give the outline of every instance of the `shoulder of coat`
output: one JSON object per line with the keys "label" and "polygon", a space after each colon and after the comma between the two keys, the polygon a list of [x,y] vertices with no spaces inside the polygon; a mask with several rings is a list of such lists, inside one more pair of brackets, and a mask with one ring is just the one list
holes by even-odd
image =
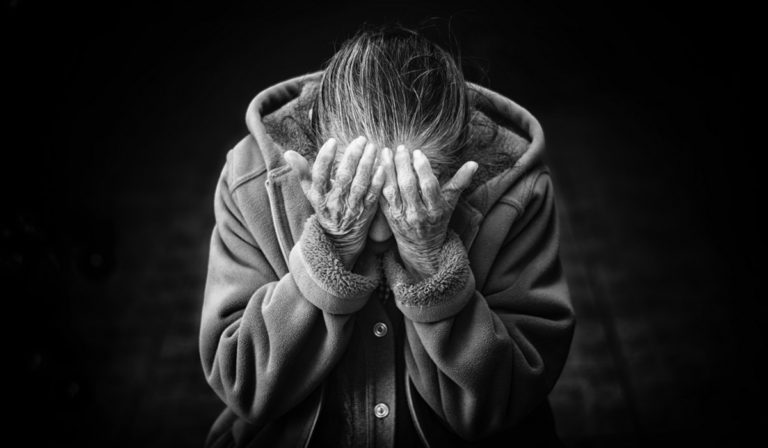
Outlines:
{"label": "shoulder of coat", "polygon": [[522,212],[526,209],[533,198],[535,185],[542,176],[550,177],[550,170],[548,166],[542,162],[539,162],[525,170],[515,182],[511,183],[499,198],[498,203],[510,205],[515,207]]}
{"label": "shoulder of coat", "polygon": [[228,156],[230,167],[230,171],[229,175],[230,179],[231,190],[234,190],[240,186],[265,174],[267,170],[262,154],[257,142],[253,136],[249,134],[238,142],[230,151]]}

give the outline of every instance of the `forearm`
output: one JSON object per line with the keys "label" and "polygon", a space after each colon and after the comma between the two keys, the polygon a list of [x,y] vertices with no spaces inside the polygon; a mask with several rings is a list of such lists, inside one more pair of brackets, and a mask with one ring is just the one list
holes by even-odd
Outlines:
{"label": "forearm", "polygon": [[[468,440],[477,440],[513,426],[544,399],[556,380],[566,355],[571,332],[568,321],[554,321],[534,330],[536,335],[527,334],[525,318],[502,318],[490,309],[482,296],[477,294],[457,315],[437,322],[422,322],[406,321],[407,344],[406,351],[406,367],[418,391],[432,408],[458,435]],[[533,328],[541,323],[531,323]]]}
{"label": "forearm", "polygon": [[288,274],[279,281],[265,285],[253,294],[244,309],[235,312],[223,319],[204,316],[204,321],[211,321],[203,327],[202,342],[206,376],[209,383],[226,404],[242,417],[256,423],[280,415],[300,402],[318,385],[341,356],[349,341],[351,327],[348,323],[355,315],[336,315],[323,312],[304,298],[299,292],[292,275]]}
{"label": "forearm", "polygon": [[314,222],[310,220],[290,255],[290,271],[279,280],[259,282],[257,273],[229,259],[227,250],[214,234],[201,333],[201,353],[207,379],[219,396],[240,416],[255,422],[279,415],[296,405],[316,387],[335,365],[348,344],[355,312],[363,306],[376,285],[374,279],[345,270]]}
{"label": "forearm", "polygon": [[[556,282],[534,293],[512,287],[487,297],[475,289],[475,283],[464,248],[456,235],[450,235],[441,253],[441,266],[434,275],[420,280],[410,277],[403,265],[399,265],[391,254],[385,263],[388,278],[395,292],[398,306],[406,318],[406,366],[417,389],[438,415],[463,438],[475,440],[513,425],[544,398],[558,376],[566,355],[572,333],[572,314],[562,290],[562,277],[554,276]],[[493,311],[488,303],[496,304]]]}

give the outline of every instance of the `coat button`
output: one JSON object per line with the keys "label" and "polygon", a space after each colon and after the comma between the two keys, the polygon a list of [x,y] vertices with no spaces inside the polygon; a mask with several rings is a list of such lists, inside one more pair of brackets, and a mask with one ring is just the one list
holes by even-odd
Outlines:
{"label": "coat button", "polygon": [[378,403],[380,404],[376,404],[374,408],[374,412],[376,417],[382,419],[388,416],[389,414],[389,408],[387,404],[383,403]]}
{"label": "coat button", "polygon": [[386,335],[388,331],[388,328],[386,324],[382,322],[377,322],[373,327],[373,332],[376,337],[382,337]]}

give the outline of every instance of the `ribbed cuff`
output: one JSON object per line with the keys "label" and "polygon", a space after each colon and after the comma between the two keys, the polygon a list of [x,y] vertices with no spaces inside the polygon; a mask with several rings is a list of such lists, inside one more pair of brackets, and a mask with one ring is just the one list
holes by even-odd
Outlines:
{"label": "ribbed cuff", "polygon": [[375,266],[366,266],[362,268],[363,275],[347,270],[335,250],[333,243],[329,240],[313,214],[306,221],[302,235],[289,254],[289,268],[299,289],[306,299],[322,310],[332,314],[350,314],[360,310],[376,287],[378,283]]}
{"label": "ribbed cuff", "polygon": [[473,297],[475,289],[475,279],[470,267],[467,253],[460,238],[456,233],[449,229],[446,240],[441,250],[440,259],[441,263],[436,273],[420,281],[414,281],[403,266],[396,258],[394,251],[389,251],[384,255],[383,266],[388,283],[394,294],[398,308],[402,311],[405,316],[415,322],[435,322],[452,316],[458,313],[469,301]]}

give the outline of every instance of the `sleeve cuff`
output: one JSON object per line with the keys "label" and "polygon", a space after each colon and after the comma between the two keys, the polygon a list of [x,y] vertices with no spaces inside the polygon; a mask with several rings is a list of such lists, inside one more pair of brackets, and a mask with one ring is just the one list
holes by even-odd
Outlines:
{"label": "sleeve cuff", "polygon": [[300,291],[306,299],[322,310],[332,314],[350,314],[360,310],[376,287],[378,283],[375,266],[363,266],[360,274],[347,270],[335,251],[333,244],[327,237],[317,221],[316,216],[312,214],[306,221],[302,235],[291,251],[289,257],[289,268]]}
{"label": "sleeve cuff", "polygon": [[383,261],[383,266],[388,283],[394,294],[397,306],[405,316],[415,322],[435,322],[452,316],[458,313],[469,301],[473,297],[475,288],[475,279],[470,267],[466,250],[457,234],[450,229],[441,251],[440,259],[441,263],[437,273],[420,281],[414,282],[401,263],[396,259],[394,251],[390,251],[385,254]]}

